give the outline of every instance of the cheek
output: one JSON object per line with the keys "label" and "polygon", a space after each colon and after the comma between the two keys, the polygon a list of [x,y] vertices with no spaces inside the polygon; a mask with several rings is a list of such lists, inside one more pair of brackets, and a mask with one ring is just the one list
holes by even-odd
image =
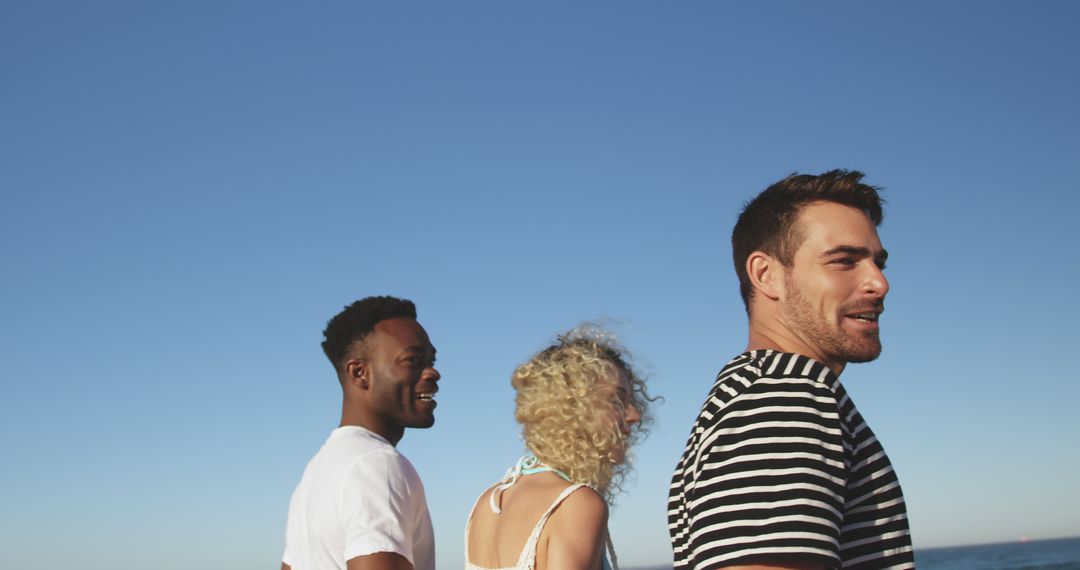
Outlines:
{"label": "cheek", "polygon": [[604,407],[605,413],[597,418],[602,423],[604,430],[619,430],[625,422],[622,411],[618,405],[606,404]]}
{"label": "cheek", "polygon": [[848,290],[846,280],[838,277],[832,277],[826,276],[814,283],[810,288],[811,294],[813,295],[812,302],[816,307],[830,319],[838,319],[837,311],[847,298],[846,293]]}

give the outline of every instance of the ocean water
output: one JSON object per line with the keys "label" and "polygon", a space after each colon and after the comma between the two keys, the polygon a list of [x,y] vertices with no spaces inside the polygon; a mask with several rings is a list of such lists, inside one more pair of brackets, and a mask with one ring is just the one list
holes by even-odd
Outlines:
{"label": "ocean water", "polygon": [[916,566],[920,570],[1080,570],[1080,537],[1060,539],[968,546],[916,550]]}
{"label": "ocean water", "polygon": [[[916,569],[921,570],[1080,570],[1080,537],[1071,538],[1009,543],[925,549],[916,550]],[[642,567],[627,567],[626,570],[671,570],[671,565]]]}

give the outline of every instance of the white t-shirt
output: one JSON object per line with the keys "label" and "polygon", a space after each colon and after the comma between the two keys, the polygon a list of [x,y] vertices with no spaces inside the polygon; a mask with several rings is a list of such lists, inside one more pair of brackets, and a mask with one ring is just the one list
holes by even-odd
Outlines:
{"label": "white t-shirt", "polygon": [[380,552],[395,552],[408,559],[416,570],[434,570],[434,536],[422,483],[413,465],[381,436],[359,426],[344,426],[334,430],[318,453],[309,462],[291,499],[287,523],[283,561],[295,570],[345,569],[348,559]]}

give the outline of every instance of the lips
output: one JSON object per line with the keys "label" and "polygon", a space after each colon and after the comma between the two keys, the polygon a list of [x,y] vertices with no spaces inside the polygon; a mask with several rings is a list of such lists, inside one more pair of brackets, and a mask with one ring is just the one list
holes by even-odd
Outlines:
{"label": "lips", "polygon": [[879,319],[881,314],[884,310],[883,304],[879,303],[868,304],[864,303],[860,303],[853,306],[845,308],[844,317],[861,329],[867,331],[876,331],[879,327]]}
{"label": "lips", "polygon": [[435,395],[439,389],[434,388],[429,390],[419,391],[415,392],[414,400],[421,401],[419,402],[429,403],[433,405],[437,403],[435,399]]}
{"label": "lips", "polygon": [[861,321],[869,323],[875,323],[878,321],[879,313],[875,312],[862,312],[860,313],[856,313],[845,315],[849,318],[855,319]]}

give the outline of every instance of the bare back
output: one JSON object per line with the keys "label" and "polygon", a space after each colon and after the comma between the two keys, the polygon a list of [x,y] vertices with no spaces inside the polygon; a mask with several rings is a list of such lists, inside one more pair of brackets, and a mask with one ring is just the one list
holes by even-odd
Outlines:
{"label": "bare back", "polygon": [[466,563],[476,567],[490,569],[520,568],[532,534],[550,508],[554,507],[546,523],[542,525],[535,549],[535,568],[579,568],[583,570],[599,569],[606,532],[607,507],[602,497],[591,488],[583,487],[570,492],[559,504],[554,504],[572,485],[553,473],[539,473],[523,477],[495,497],[502,514],[493,513],[489,503],[493,488],[484,492],[475,504],[466,529]]}

